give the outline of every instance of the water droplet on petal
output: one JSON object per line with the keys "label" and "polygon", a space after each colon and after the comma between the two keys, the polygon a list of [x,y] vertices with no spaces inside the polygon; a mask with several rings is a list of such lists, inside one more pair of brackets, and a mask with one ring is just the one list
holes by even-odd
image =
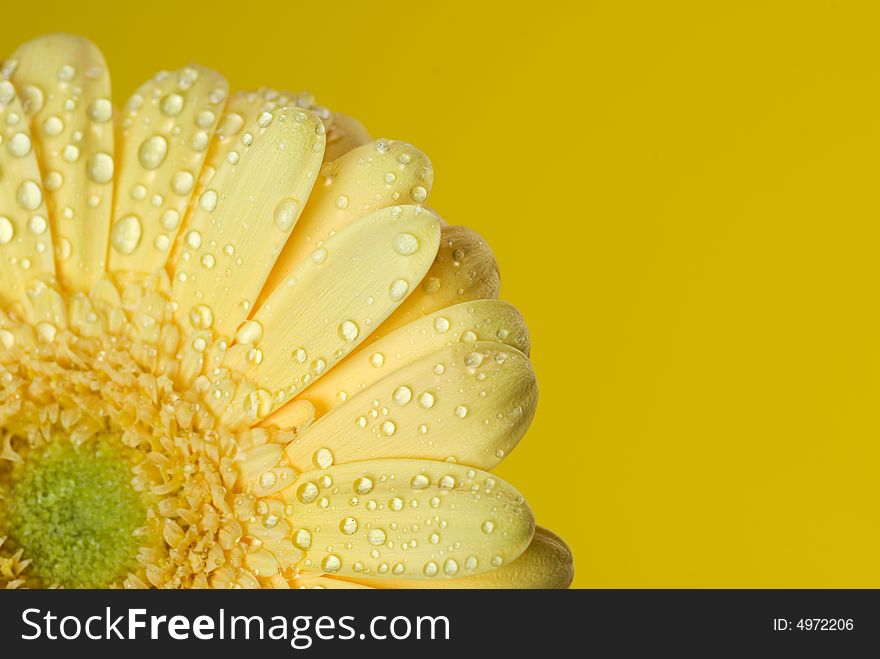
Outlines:
{"label": "water droplet on petal", "polygon": [[285,232],[290,231],[296,222],[300,212],[300,204],[297,200],[290,198],[286,198],[279,202],[274,211],[274,220],[277,227]]}
{"label": "water droplet on petal", "polygon": [[339,325],[338,332],[342,339],[348,342],[354,341],[359,336],[359,329],[356,323],[350,320],[345,320]]}
{"label": "water droplet on petal", "polygon": [[322,562],[322,568],[325,572],[330,573],[334,573],[338,571],[341,567],[341,559],[336,555],[330,553]]}
{"label": "water droplet on petal", "polygon": [[373,484],[372,480],[366,477],[362,477],[357,479],[354,483],[354,488],[355,492],[362,495],[367,494],[373,489]]}
{"label": "water droplet on petal", "polygon": [[142,228],[141,223],[138,217],[134,215],[128,215],[115,222],[111,230],[111,244],[116,251],[124,255],[129,255],[133,253],[138,246],[140,242],[142,234]]}
{"label": "water droplet on petal", "polygon": [[352,517],[345,517],[340,523],[340,529],[344,535],[352,535],[356,532],[358,528],[358,524],[356,519]]}
{"label": "water droplet on petal", "polygon": [[199,199],[199,205],[200,209],[206,212],[212,212],[216,208],[218,201],[218,193],[214,190],[208,190],[203,192]]}
{"label": "water droplet on petal", "polygon": [[39,185],[34,180],[24,180],[18,187],[16,193],[16,201],[24,210],[36,210],[42,204],[43,198],[42,191]]}
{"label": "water droplet on petal", "polygon": [[303,503],[308,504],[313,502],[318,498],[319,491],[316,485],[311,482],[307,482],[299,487],[297,493],[297,498]]}
{"label": "water droplet on petal", "polygon": [[254,345],[258,344],[263,334],[263,328],[259,321],[251,320],[244,322],[238,329],[235,336],[236,343],[250,344]]}
{"label": "water droplet on petal", "polygon": [[100,98],[94,100],[90,105],[87,111],[89,118],[96,123],[107,123],[112,117],[112,104],[107,98]]}
{"label": "water droplet on petal", "polygon": [[112,157],[106,153],[95,153],[89,160],[87,168],[87,172],[89,177],[93,182],[101,184],[108,183],[113,179],[114,167],[114,162]]}
{"label": "water droplet on petal", "polygon": [[399,405],[405,405],[411,401],[412,395],[412,391],[409,387],[405,386],[400,386],[393,392],[392,397],[395,402]]}
{"label": "water droplet on petal", "polygon": [[13,238],[15,233],[13,224],[9,218],[5,216],[0,216],[0,244],[4,245],[9,243]]}
{"label": "water droplet on petal", "polygon": [[417,252],[419,248],[419,241],[412,233],[403,232],[396,235],[392,241],[393,247],[396,253],[406,256],[411,255]]}
{"label": "water droplet on petal", "polygon": [[213,315],[212,310],[208,306],[201,304],[192,307],[189,318],[193,327],[197,329],[209,329],[213,324]]}
{"label": "water droplet on petal", "polygon": [[168,144],[166,139],[159,135],[153,135],[142,143],[139,149],[138,154],[139,161],[144,168],[151,170],[158,168],[165,159],[168,149]]}
{"label": "water droplet on petal", "polygon": [[397,279],[389,286],[389,296],[394,301],[400,301],[406,296],[409,286],[408,282],[402,279]]}

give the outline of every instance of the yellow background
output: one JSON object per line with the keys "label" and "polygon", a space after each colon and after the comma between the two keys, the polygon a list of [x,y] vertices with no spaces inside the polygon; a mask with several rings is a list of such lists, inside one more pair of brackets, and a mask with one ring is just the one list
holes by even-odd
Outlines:
{"label": "yellow background", "polygon": [[117,103],[155,71],[196,60],[226,73],[233,87],[310,88],[326,106],[361,117],[375,135],[412,141],[433,158],[436,176],[430,203],[451,222],[473,226],[491,242],[501,264],[504,297],[520,306],[530,324],[542,400],[531,432],[499,472],[525,492],[541,523],[559,531],[576,552],[577,586],[880,586],[880,299],[880,5],[868,2],[677,2],[507,3],[365,2],[194,2],[156,0],[139,3],[4,2],[0,39],[5,50],[44,31],[82,32],[101,45],[111,65]]}

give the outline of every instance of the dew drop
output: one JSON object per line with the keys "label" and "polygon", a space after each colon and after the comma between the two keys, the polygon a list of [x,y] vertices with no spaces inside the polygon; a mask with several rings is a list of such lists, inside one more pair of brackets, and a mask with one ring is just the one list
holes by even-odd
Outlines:
{"label": "dew drop", "polygon": [[381,427],[382,431],[386,436],[390,436],[394,434],[396,430],[396,426],[393,422],[389,420],[384,422]]}
{"label": "dew drop", "polygon": [[192,231],[187,232],[185,239],[187,245],[193,249],[197,249],[201,246],[202,242],[202,238],[200,232],[195,230],[190,230]]}
{"label": "dew drop", "polygon": [[417,490],[422,490],[428,487],[430,483],[428,479],[425,475],[421,474],[416,474],[411,480],[410,484],[412,489]]}
{"label": "dew drop", "polygon": [[168,231],[172,231],[177,228],[180,222],[180,215],[178,211],[170,209],[163,213],[160,221],[162,228]]}
{"label": "dew drop", "polygon": [[90,105],[87,111],[89,118],[96,123],[107,123],[112,117],[112,104],[107,98],[100,98],[94,100]]}
{"label": "dew drop", "polygon": [[214,190],[208,190],[203,192],[199,199],[199,208],[206,212],[212,212],[216,208],[218,200],[218,193]]}
{"label": "dew drop", "polygon": [[406,295],[410,286],[404,279],[397,279],[389,286],[389,296],[394,301],[401,301]]}
{"label": "dew drop", "polygon": [[322,568],[325,572],[330,573],[334,573],[338,571],[341,567],[341,560],[338,556],[334,554],[329,554],[322,562]]}
{"label": "dew drop", "polygon": [[113,159],[109,154],[100,152],[93,155],[89,160],[87,168],[87,172],[89,177],[93,182],[101,184],[108,183],[113,179],[114,167]]}
{"label": "dew drop", "polygon": [[0,216],[0,244],[4,245],[9,243],[13,238],[15,233],[13,224],[9,218],[5,216]]}
{"label": "dew drop", "polygon": [[155,236],[153,243],[154,247],[158,250],[162,252],[167,251],[171,244],[171,239],[165,233],[161,233]]}
{"label": "dew drop", "polygon": [[43,131],[47,136],[54,137],[60,135],[64,129],[64,123],[58,116],[52,115],[45,120],[42,125]]}
{"label": "dew drop", "polygon": [[453,559],[447,559],[443,566],[444,572],[447,576],[453,576],[458,573],[459,568],[458,563]]}
{"label": "dew drop", "polygon": [[42,204],[43,198],[42,191],[39,185],[34,180],[24,180],[18,187],[16,193],[16,201],[24,210],[36,210]]}
{"label": "dew drop", "polygon": [[345,320],[339,325],[338,332],[342,339],[348,342],[354,341],[359,336],[359,329],[356,323],[350,320]]}
{"label": "dew drop", "polygon": [[274,118],[271,112],[262,112],[257,119],[257,125],[262,128],[268,127],[272,122]]}
{"label": "dew drop", "polygon": [[327,257],[327,250],[323,247],[319,247],[312,252],[311,257],[313,262],[317,264],[321,264],[325,262]]}
{"label": "dew drop", "polygon": [[430,409],[434,405],[435,399],[434,395],[426,391],[420,395],[419,400],[419,404],[422,408],[426,409]]}
{"label": "dew drop", "polygon": [[194,175],[188,171],[182,170],[175,173],[172,179],[171,185],[172,189],[176,194],[181,196],[189,194],[192,190],[194,183]]}
{"label": "dew drop", "polygon": [[296,222],[300,212],[300,204],[297,200],[290,198],[286,198],[279,202],[274,211],[274,220],[277,227],[285,232],[290,231]]}
{"label": "dew drop", "polygon": [[373,488],[373,481],[366,477],[362,477],[355,480],[354,485],[354,490],[357,494],[364,495],[369,493]]}
{"label": "dew drop", "polygon": [[455,415],[460,418],[466,417],[468,413],[468,409],[465,405],[460,405],[455,408]]}
{"label": "dew drop", "polygon": [[398,254],[406,256],[411,255],[417,252],[419,248],[419,241],[412,233],[403,232],[396,235],[392,242],[394,250]]}
{"label": "dew drop", "polygon": [[367,535],[368,543],[374,546],[380,546],[384,544],[386,540],[386,534],[384,530],[378,528],[374,528],[369,531]]}
{"label": "dew drop", "polygon": [[409,387],[405,386],[400,386],[393,392],[392,397],[395,402],[399,405],[405,405],[411,401],[412,395],[412,391]]}
{"label": "dew drop", "polygon": [[201,304],[192,307],[189,317],[190,322],[195,329],[209,329],[213,324],[213,319],[214,321],[212,310],[208,306]]}
{"label": "dew drop", "polygon": [[297,493],[297,497],[302,503],[307,504],[314,502],[318,498],[319,491],[316,485],[311,482],[307,482],[299,487]]}
{"label": "dew drop", "polygon": [[439,333],[443,333],[447,332],[450,326],[449,321],[443,316],[436,318],[433,324],[435,330]]}
{"label": "dew drop", "polygon": [[357,532],[358,527],[358,523],[356,519],[352,517],[344,517],[340,523],[340,529],[343,534],[348,535],[352,535]]}
{"label": "dew drop", "polygon": [[80,153],[79,148],[71,144],[67,144],[62,151],[62,157],[65,161],[69,163],[73,163],[77,161],[80,157]]}
{"label": "dew drop", "polygon": [[184,100],[182,96],[176,93],[172,93],[165,96],[162,100],[160,106],[161,112],[165,115],[171,117],[178,116],[183,111],[184,105]]}
{"label": "dew drop", "polygon": [[261,487],[265,489],[271,488],[276,482],[277,478],[276,474],[272,471],[265,471],[260,477],[259,482]]}
{"label": "dew drop", "polygon": [[166,139],[159,135],[153,135],[142,143],[138,152],[138,157],[141,164],[145,168],[151,170],[158,168],[165,159],[168,149],[168,144]]}
{"label": "dew drop", "polygon": [[369,361],[372,366],[377,368],[381,367],[384,363],[384,357],[382,353],[376,353],[372,354]]}
{"label": "dew drop", "polygon": [[431,577],[435,576],[438,572],[438,566],[435,562],[431,561],[426,563],[424,567],[423,572],[426,576]]}
{"label": "dew drop", "polygon": [[28,230],[35,235],[42,235],[46,230],[48,226],[47,219],[40,215],[33,215],[28,222]]}
{"label": "dew drop", "polygon": [[339,195],[336,200],[335,204],[338,209],[343,210],[347,208],[349,204],[349,198],[345,195]]}
{"label": "dew drop", "polygon": [[261,340],[263,333],[263,328],[259,321],[249,320],[243,323],[238,329],[235,335],[236,342],[246,344],[256,345]]}
{"label": "dew drop", "polygon": [[334,459],[333,453],[327,448],[319,448],[314,455],[314,461],[317,466],[322,469],[326,469],[333,465]]}
{"label": "dew drop", "polygon": [[294,544],[302,550],[308,550],[311,545],[311,533],[305,529],[298,529],[293,536]]}
{"label": "dew drop", "polygon": [[10,154],[16,157],[23,157],[29,153],[30,153],[32,146],[30,138],[28,135],[22,132],[17,132],[7,141],[7,148]]}

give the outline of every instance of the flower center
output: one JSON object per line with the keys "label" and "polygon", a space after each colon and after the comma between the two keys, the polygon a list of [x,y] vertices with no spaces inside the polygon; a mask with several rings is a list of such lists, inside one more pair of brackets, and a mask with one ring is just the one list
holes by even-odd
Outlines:
{"label": "flower center", "polygon": [[142,495],[133,489],[131,482],[136,451],[123,446],[117,437],[106,433],[77,446],[61,437],[30,450],[23,461],[14,464],[6,474],[0,473],[0,536],[6,535],[13,550],[21,549],[32,562],[27,568],[28,580],[39,586],[57,585],[72,588],[95,588],[120,583],[132,569],[136,569],[139,544],[136,531],[146,524],[147,503]]}

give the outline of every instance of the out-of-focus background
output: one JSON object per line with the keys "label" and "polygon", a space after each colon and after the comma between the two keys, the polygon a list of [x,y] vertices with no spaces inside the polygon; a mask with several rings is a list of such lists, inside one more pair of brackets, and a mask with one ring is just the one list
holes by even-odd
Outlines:
{"label": "out-of-focus background", "polygon": [[436,184],[428,202],[450,222],[471,225],[489,240],[501,264],[504,297],[519,306],[529,321],[542,398],[532,430],[498,472],[523,490],[541,523],[562,534],[575,551],[578,587],[880,586],[880,111],[880,6],[870,2],[809,1],[519,3],[305,2],[6,2],[0,38],[5,50],[45,31],[78,31],[97,42],[109,60],[118,104],[155,71],[197,61],[225,73],[234,88],[309,88],[325,106],[360,117],[375,135],[411,141],[431,156]]}

